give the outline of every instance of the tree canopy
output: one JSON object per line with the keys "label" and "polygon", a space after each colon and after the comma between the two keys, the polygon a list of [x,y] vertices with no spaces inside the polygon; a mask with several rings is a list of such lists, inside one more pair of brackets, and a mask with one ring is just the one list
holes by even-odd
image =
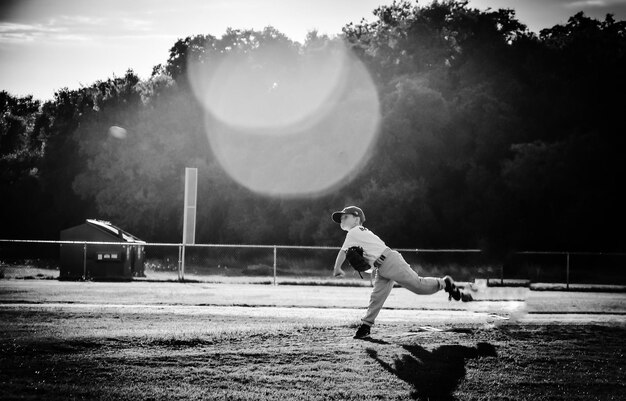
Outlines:
{"label": "tree canopy", "polygon": [[[199,169],[197,243],[232,243],[337,245],[343,235],[330,219],[330,212],[354,203],[364,208],[369,225],[392,247],[582,250],[625,251],[624,237],[616,234],[625,221],[622,185],[626,170],[622,114],[626,107],[626,23],[608,15],[602,22],[577,12],[565,24],[547,28],[535,35],[516,19],[513,9],[479,11],[462,2],[445,1],[423,6],[402,1],[375,9],[373,22],[348,23],[338,37],[330,38],[312,31],[301,45],[270,26],[261,31],[228,29],[221,38],[201,34],[176,41],[165,64],[156,66],[150,79],[142,80],[130,69],[124,77],[109,78],[75,90],[63,88],[48,103],[0,92],[0,193],[0,238],[56,238],[61,230],[93,217],[108,220],[147,241],[181,241],[185,166]],[[190,63],[210,68],[233,53],[255,68],[290,68],[310,62],[317,48],[343,42],[368,70],[379,93],[381,120],[373,155],[343,187],[319,196],[292,198],[270,197],[252,192],[234,181],[218,162],[205,131],[217,127],[194,93],[189,75]],[[110,126],[125,127],[124,139],[110,134]]]}

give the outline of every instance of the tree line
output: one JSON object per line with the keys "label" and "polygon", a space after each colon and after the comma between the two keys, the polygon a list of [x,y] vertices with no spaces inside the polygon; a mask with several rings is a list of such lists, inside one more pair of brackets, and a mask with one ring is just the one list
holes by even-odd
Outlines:
{"label": "tree line", "polygon": [[[626,23],[609,15],[602,21],[577,13],[565,23],[532,34],[510,9],[478,11],[463,2],[442,1],[423,6],[402,1],[375,9],[373,22],[348,23],[336,38],[310,32],[303,44],[295,42],[270,26],[261,31],[229,29],[220,38],[201,34],[176,41],[165,63],[154,67],[151,77],[142,81],[131,69],[122,77],[111,77],[77,89],[62,88],[47,102],[0,92],[0,238],[56,239],[60,231],[91,218],[106,219],[149,242],[179,242],[182,235],[184,167],[197,167],[199,174],[196,242],[201,243],[228,243],[338,245],[343,235],[330,218],[330,213],[352,203],[364,208],[369,226],[393,247],[474,248],[497,251],[519,250],[624,251],[626,238],[620,233],[625,221],[623,186],[626,168],[623,114],[626,109]],[[259,49],[270,49],[302,62],[317,46],[341,41],[365,64],[376,85],[380,99],[382,119],[373,157],[347,185],[331,193],[307,198],[277,198],[256,194],[233,181],[218,163],[205,135],[206,114],[193,94],[187,73],[189,61],[212,63],[235,51],[256,65],[268,65]],[[114,124],[125,128],[129,134],[123,141],[112,138],[106,130]]]}

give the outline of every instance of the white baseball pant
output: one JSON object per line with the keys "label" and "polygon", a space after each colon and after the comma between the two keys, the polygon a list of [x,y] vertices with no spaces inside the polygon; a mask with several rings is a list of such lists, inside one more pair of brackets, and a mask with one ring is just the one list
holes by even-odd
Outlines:
{"label": "white baseball pant", "polygon": [[384,260],[377,269],[375,281],[366,315],[362,318],[362,322],[371,326],[374,322],[396,282],[413,293],[420,295],[428,295],[433,294],[445,288],[445,281],[441,278],[421,277],[412,269],[399,252],[392,250],[388,248],[383,252]]}

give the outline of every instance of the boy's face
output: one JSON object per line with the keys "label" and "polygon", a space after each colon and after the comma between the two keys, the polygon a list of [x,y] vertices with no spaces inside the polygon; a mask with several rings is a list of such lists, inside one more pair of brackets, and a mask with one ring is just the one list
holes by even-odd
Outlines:
{"label": "boy's face", "polygon": [[343,214],[341,217],[341,227],[344,231],[348,231],[359,224],[360,222],[360,218],[350,214]]}

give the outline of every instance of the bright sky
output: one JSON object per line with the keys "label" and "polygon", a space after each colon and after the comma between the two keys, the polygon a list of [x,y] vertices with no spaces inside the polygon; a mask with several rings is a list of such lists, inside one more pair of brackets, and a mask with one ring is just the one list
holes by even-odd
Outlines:
{"label": "bright sky", "polygon": [[[295,41],[302,42],[307,32],[314,30],[331,35],[339,34],[343,26],[350,22],[359,22],[362,18],[373,21],[372,11],[379,5],[391,4],[392,0],[100,0],[0,0],[0,89],[19,96],[30,94],[39,99],[51,99],[55,91],[63,87],[76,89],[113,76],[122,76],[128,68],[132,69],[142,78],[148,78],[154,65],[166,62],[169,50],[178,38],[199,34],[210,34],[220,37],[228,27],[240,29],[260,29],[271,25]],[[602,19],[609,12],[614,14],[618,20],[626,19],[626,0],[470,0],[470,6],[481,8],[512,8],[516,10],[518,18],[533,31],[566,22],[568,17],[583,9],[588,16]]]}

